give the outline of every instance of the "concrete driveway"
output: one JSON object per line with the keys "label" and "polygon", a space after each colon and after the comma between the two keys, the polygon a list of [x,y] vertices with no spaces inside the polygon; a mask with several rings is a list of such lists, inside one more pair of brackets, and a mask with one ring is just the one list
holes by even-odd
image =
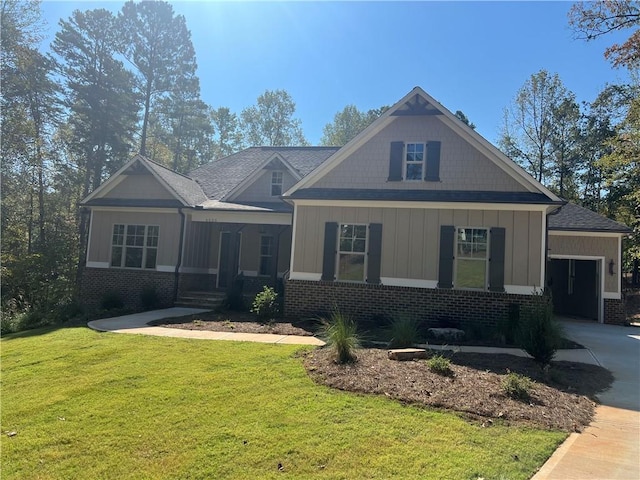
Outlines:
{"label": "concrete driveway", "polygon": [[563,480],[578,479],[635,480],[640,479],[640,328],[605,325],[589,322],[563,319],[561,322],[568,337],[588,348],[599,364],[612,372],[615,379],[611,388],[597,396],[602,404],[596,411],[596,416],[592,424],[580,434],[572,434],[550,458],[532,480]]}

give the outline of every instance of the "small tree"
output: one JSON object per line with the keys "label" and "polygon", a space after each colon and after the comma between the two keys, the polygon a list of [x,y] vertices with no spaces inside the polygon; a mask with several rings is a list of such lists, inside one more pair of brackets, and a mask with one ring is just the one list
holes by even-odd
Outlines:
{"label": "small tree", "polygon": [[540,365],[542,369],[546,372],[559,347],[562,337],[562,331],[560,326],[555,320],[553,316],[553,309],[550,295],[540,293],[533,296],[535,297],[532,305],[523,307],[521,314],[519,331],[517,341],[520,347],[533,357],[534,361]]}

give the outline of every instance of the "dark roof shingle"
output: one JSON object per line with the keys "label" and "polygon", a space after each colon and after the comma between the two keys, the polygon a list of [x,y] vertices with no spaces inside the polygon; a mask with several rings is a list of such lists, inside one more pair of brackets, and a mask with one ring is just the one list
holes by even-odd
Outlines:
{"label": "dark roof shingle", "polygon": [[549,230],[575,231],[610,232],[615,233],[631,233],[631,230],[625,225],[610,219],[588,209],[571,203],[567,203],[555,214],[549,215]]}
{"label": "dark roof shingle", "polygon": [[206,196],[199,184],[191,178],[178,173],[150,160],[145,158],[148,167],[152,169],[187,205],[192,206],[198,205],[207,200]]}
{"label": "dark roof shingle", "polygon": [[270,158],[277,153],[289,163],[302,178],[307,175],[337,151],[340,147],[251,147],[242,151],[212,162],[190,172],[189,176],[197,181],[206,195],[211,200],[221,200],[241,182],[250,175]]}

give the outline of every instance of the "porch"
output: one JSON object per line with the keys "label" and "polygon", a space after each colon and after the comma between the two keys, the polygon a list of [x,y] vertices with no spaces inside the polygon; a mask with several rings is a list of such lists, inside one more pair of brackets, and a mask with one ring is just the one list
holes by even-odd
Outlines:
{"label": "porch", "polygon": [[246,223],[207,221],[194,221],[191,217],[186,224],[182,254],[182,263],[179,271],[178,304],[201,305],[203,301],[217,302],[233,286],[234,280],[239,279],[244,294],[255,294],[266,285],[275,287],[288,269],[291,249],[291,226],[277,223]]}

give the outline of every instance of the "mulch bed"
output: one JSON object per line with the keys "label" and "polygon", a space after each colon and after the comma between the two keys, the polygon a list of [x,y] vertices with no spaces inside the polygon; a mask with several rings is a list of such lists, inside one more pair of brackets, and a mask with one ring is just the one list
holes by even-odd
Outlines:
{"label": "mulch bed", "polygon": [[279,319],[269,323],[261,323],[256,320],[256,314],[240,312],[230,312],[224,313],[206,312],[198,314],[159,320],[151,323],[152,325],[189,330],[205,330],[225,332],[254,333],[262,333],[284,335],[291,335],[312,336],[317,325],[313,325],[311,321],[301,321],[291,322]]}
{"label": "mulch bed", "polygon": [[[357,362],[345,365],[335,364],[330,348],[320,348],[305,354],[304,363],[310,376],[318,383],[342,390],[360,393],[384,395],[403,402],[457,411],[489,428],[495,421],[569,431],[579,431],[590,422],[594,414],[596,394],[609,388],[614,379],[611,373],[602,367],[570,362],[554,362],[548,375],[544,376],[540,368],[531,359],[502,354],[444,353],[451,361],[452,375],[444,376],[430,372],[424,359],[404,362],[388,360],[386,349],[362,348],[357,351]],[[151,324],[180,329],[310,336],[317,332],[319,324],[311,320],[289,321],[279,319],[272,323],[257,323],[255,314],[238,312],[206,313],[160,320]],[[509,372],[521,374],[534,380],[529,399],[525,401],[508,397],[503,391],[502,381]]]}
{"label": "mulch bed", "polygon": [[[307,370],[315,381],[333,388],[360,393],[384,395],[403,402],[453,410],[467,415],[487,427],[497,420],[509,423],[529,425],[572,432],[579,431],[591,422],[595,406],[593,398],[595,394],[608,388],[614,379],[609,371],[598,366],[566,362],[554,362],[549,374],[550,380],[544,378],[540,369],[531,359],[505,355],[494,355],[467,353],[450,353],[452,375],[446,377],[429,371],[425,360],[399,362],[387,359],[387,350],[377,349],[361,349],[357,351],[357,361],[351,364],[341,365],[335,363],[330,348],[321,348],[308,353],[304,361]],[[524,401],[510,398],[503,392],[502,381],[508,371],[525,375],[535,381],[530,391],[530,400]]]}

